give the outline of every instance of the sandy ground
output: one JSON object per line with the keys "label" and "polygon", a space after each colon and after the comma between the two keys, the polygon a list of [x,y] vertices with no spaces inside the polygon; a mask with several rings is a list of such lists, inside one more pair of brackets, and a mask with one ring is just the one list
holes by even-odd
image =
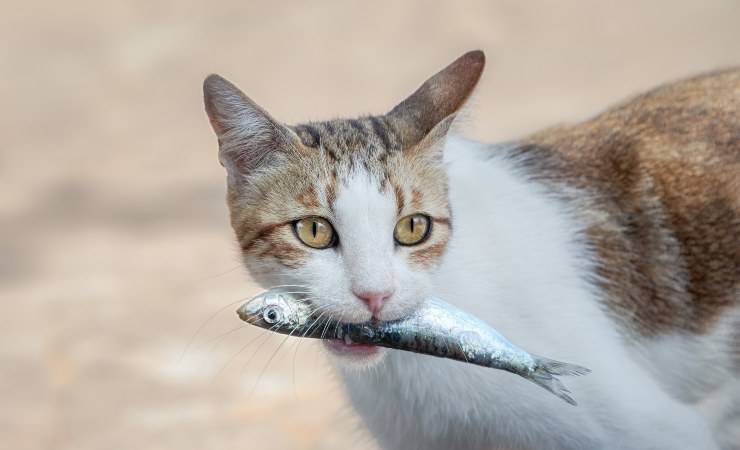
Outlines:
{"label": "sandy ground", "polygon": [[[216,143],[202,110],[201,81],[209,72],[218,72],[236,82],[277,117],[288,122],[387,110],[428,76],[469,48],[483,48],[490,61],[477,95],[469,134],[487,140],[512,138],[545,125],[582,118],[619,99],[666,80],[740,62],[740,3],[735,0],[594,2],[590,1],[366,2],[223,2],[48,2],[4,0],[0,17],[0,187],[0,447],[8,449],[116,450],[121,449],[369,449],[374,447],[345,402],[341,388],[314,342],[291,340],[278,350],[280,340],[243,327],[225,335],[240,325],[229,304],[257,292],[239,264],[224,205],[224,174],[216,159]],[[182,358],[184,347],[202,323],[226,305],[205,327]]]}

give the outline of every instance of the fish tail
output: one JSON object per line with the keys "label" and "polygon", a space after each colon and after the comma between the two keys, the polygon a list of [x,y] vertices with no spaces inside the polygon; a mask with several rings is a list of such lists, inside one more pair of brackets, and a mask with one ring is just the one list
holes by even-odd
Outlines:
{"label": "fish tail", "polygon": [[592,371],[585,367],[537,356],[535,357],[536,367],[527,377],[531,381],[544,388],[565,401],[570,404],[576,406],[577,402],[570,396],[570,392],[560,380],[555,376],[579,376],[588,374]]}

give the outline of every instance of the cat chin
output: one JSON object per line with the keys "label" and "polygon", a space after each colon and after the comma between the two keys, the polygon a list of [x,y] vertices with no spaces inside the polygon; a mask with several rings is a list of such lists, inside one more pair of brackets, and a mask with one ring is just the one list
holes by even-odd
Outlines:
{"label": "cat chin", "polygon": [[330,358],[336,366],[343,370],[359,372],[369,369],[376,366],[384,359],[388,352],[388,350],[384,348],[373,346],[349,346],[331,341],[322,341],[323,347]]}

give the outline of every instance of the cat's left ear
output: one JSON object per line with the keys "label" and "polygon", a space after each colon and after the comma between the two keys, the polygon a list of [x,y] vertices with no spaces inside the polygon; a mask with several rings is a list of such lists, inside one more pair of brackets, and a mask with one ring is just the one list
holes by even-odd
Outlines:
{"label": "cat's left ear", "polygon": [[443,139],[447,134],[456,116],[472,93],[480,78],[485,65],[485,55],[481,50],[466,53],[426,81],[410,96],[390,111],[386,116],[400,134],[402,144],[405,149],[429,147]]}

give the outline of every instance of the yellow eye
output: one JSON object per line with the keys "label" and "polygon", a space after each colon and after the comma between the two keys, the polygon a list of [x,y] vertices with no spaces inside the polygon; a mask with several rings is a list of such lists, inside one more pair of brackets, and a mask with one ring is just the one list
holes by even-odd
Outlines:
{"label": "yellow eye", "polygon": [[422,242],[428,237],[430,229],[430,221],[427,216],[420,214],[414,214],[401,218],[396,224],[394,232],[394,238],[398,244],[408,246],[418,244]]}
{"label": "yellow eye", "polygon": [[320,217],[308,217],[299,220],[294,223],[295,231],[297,236],[301,242],[310,247],[318,249],[325,249],[335,244],[335,233],[332,226],[327,220]]}

